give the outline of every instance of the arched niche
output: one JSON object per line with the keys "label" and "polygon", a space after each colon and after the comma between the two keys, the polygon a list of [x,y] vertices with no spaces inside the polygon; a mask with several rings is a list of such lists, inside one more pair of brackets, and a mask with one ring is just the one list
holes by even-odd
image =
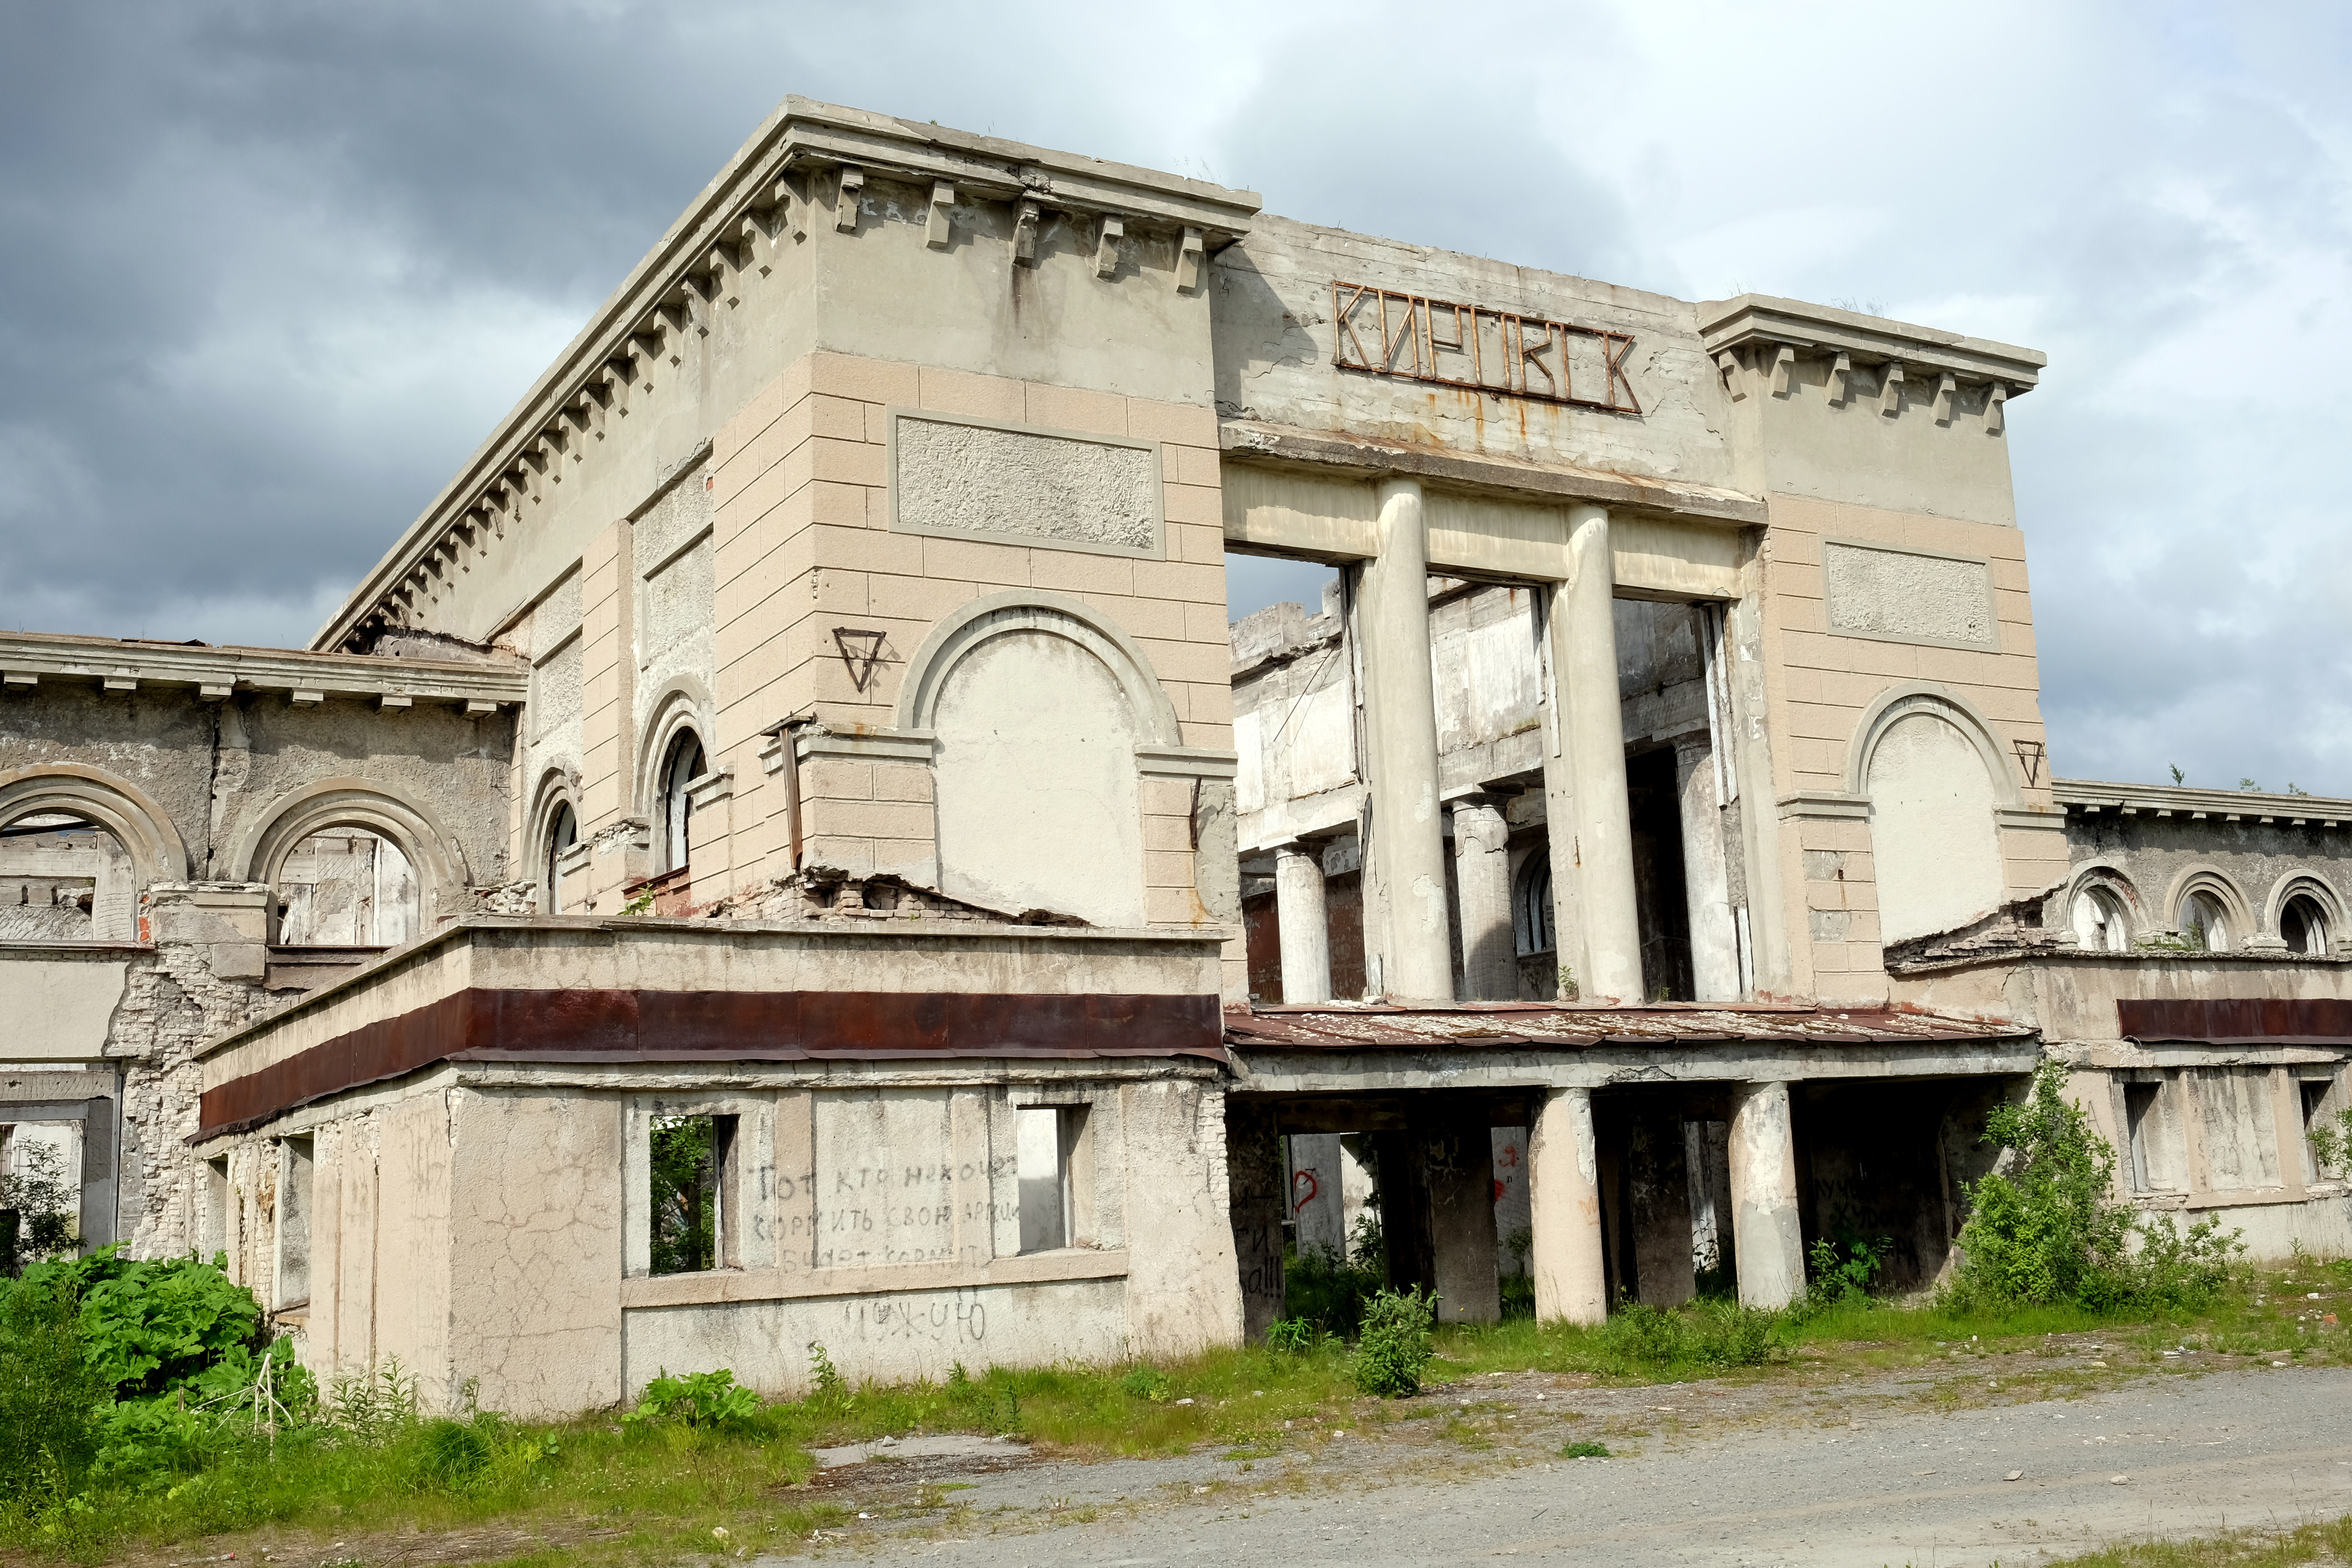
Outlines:
{"label": "arched niche", "polygon": [[[637,814],[650,825],[656,872],[677,870],[687,864],[690,804],[683,786],[716,765],[713,705],[707,690],[692,677],[681,676],[669,682],[653,702],[641,735],[636,771]],[[677,776],[682,758],[698,758],[698,765],[688,765],[685,777]]]}
{"label": "arched niche", "polygon": [[1961,928],[1994,911],[2006,897],[2006,881],[1996,812],[2019,804],[1989,725],[1960,699],[1939,687],[1911,687],[1885,694],[1865,714],[1849,759],[1850,786],[1870,800],[1870,826],[1882,941],[1888,943]]}
{"label": "arched niche", "polygon": [[2086,952],[2128,952],[2149,921],[2136,886],[2118,867],[2095,861],[2080,868],[2067,889],[2061,917],[2074,935],[2078,948]]}
{"label": "arched niche", "polygon": [[900,726],[932,734],[935,817],[942,891],[1007,912],[1063,917],[1098,926],[1139,926],[1147,921],[1139,747],[1181,743],[1173,710],[1139,648],[1076,600],[1030,592],[973,602],[935,626],[910,663],[898,708]]}
{"label": "arched niche", "polygon": [[2236,883],[2216,866],[2192,865],[2176,875],[2166,897],[2166,910],[2173,928],[2198,946],[2215,952],[2242,951],[2251,938],[2258,934],[2253,910]]}
{"label": "arched niche", "polygon": [[247,881],[278,886],[293,849],[313,835],[337,828],[358,828],[383,838],[399,850],[416,878],[418,909],[423,922],[428,929],[436,914],[456,910],[467,879],[463,856],[454,839],[426,805],[404,792],[358,777],[320,779],[289,795],[252,819],[234,840],[227,863],[232,874]]}
{"label": "arched niche", "polygon": [[579,785],[576,774],[568,767],[547,768],[533,794],[529,816],[525,868],[535,886],[540,913],[561,913],[560,880],[554,865],[558,857],[580,837]]}
{"label": "arched niche", "polygon": [[2299,870],[2285,874],[2272,889],[2267,903],[2266,928],[2285,942],[2290,952],[2308,956],[2323,956],[2330,951],[2333,941],[2346,933],[2343,901],[2331,884],[2314,871]]}
{"label": "arched niche", "polygon": [[185,847],[166,812],[137,787],[98,770],[77,764],[52,764],[0,773],[0,827],[33,816],[56,814],[80,818],[110,833],[130,857],[138,886],[187,880],[189,868]]}

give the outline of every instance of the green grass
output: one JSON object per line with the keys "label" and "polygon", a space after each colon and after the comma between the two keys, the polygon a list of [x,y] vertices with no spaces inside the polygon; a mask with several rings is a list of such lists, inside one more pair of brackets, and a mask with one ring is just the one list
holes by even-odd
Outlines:
{"label": "green grass", "polygon": [[[312,1433],[217,1450],[200,1476],[91,1497],[79,1509],[37,1496],[0,1505],[0,1543],[92,1561],[135,1545],[221,1549],[241,1534],[299,1532],[317,1558],[360,1556],[371,1532],[510,1530],[515,1560],[673,1562],[726,1541],[759,1552],[782,1551],[846,1521],[826,1494],[800,1487],[814,1469],[809,1448],[917,1432],[1002,1433],[1079,1458],[1200,1452],[1267,1457],[1315,1429],[1378,1427],[1429,1417],[1410,1430],[1474,1447],[1494,1436],[1454,1399],[1383,1401],[1356,1391],[1345,1346],[1326,1338],[1295,1354],[1250,1346],[1156,1365],[994,1370],[966,1379],[847,1390],[761,1408],[750,1421],[717,1428],[621,1424],[608,1414],[551,1426],[488,1421],[470,1472],[437,1479],[422,1425],[377,1446]],[[2352,1305],[2352,1265],[2300,1262],[2286,1271],[2252,1276],[2203,1310],[2126,1320],[2071,1308],[2032,1308],[2004,1315],[1946,1313],[1931,1307],[1840,1306],[1808,1315],[1745,1315],[1719,1303],[1670,1314],[1623,1313],[1595,1329],[1513,1321],[1440,1328],[1424,1383],[1435,1386],[1493,1372],[1581,1375],[1606,1383],[1655,1384],[1710,1376],[1759,1379],[1926,1368],[1951,1389],[1984,1388],[1979,1358],[2002,1355],[2002,1388],[2033,1379],[2042,1353],[2065,1352],[2048,1371],[2049,1387],[2067,1387],[2091,1335],[2116,1371],[2235,1364],[2238,1355],[2315,1363],[2352,1362],[2352,1334],[2320,1319]],[[2084,1563],[2308,1562],[2305,1557],[2108,1557]],[[954,1506],[943,1486],[924,1493],[932,1510]],[[2185,1342],[2196,1354],[2163,1359]]]}
{"label": "green grass", "polygon": [[2045,1568],[2289,1568],[2301,1564],[2352,1563],[2352,1515],[2333,1521],[2305,1526],[2291,1531],[2252,1531],[2175,1542],[2149,1542],[2122,1544],[2086,1554],[2049,1562]]}

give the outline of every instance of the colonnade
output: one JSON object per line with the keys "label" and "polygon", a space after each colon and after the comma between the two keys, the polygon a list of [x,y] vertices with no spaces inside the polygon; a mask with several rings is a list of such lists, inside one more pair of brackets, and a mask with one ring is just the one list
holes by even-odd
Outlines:
{"label": "colonnade", "polygon": [[[1362,563],[1357,587],[1370,825],[1364,846],[1368,959],[1378,968],[1374,990],[1394,1001],[1449,1001],[1454,996],[1429,615],[1427,525],[1420,482],[1398,478],[1378,488],[1377,554]],[[1609,511],[1597,504],[1569,507],[1564,579],[1537,590],[1546,594],[1549,713],[1543,751],[1558,941],[1563,963],[1584,999],[1641,1000],[1642,969],[1617,669]],[[1510,995],[1510,891],[1499,806],[1476,798],[1454,806],[1465,952],[1475,952],[1474,994]],[[1328,1000],[1328,941],[1320,869],[1311,845],[1286,845],[1277,850],[1276,895],[1286,1001]]]}

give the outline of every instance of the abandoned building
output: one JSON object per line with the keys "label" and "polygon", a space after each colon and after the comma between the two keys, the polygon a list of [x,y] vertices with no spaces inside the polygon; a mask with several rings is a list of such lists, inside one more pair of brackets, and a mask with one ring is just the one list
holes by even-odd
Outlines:
{"label": "abandoned building", "polygon": [[[1696,302],[1265,216],[1252,193],[792,98],[742,147],[301,652],[0,633],[0,1122],[73,1155],[85,1243],[222,1253],[330,1377],[401,1359],[434,1401],[475,1378],[484,1405],[528,1415],[612,1405],[665,1369],[723,1366],[770,1393],[803,1387],[814,1342],[852,1378],[943,1374],[951,1364],[1175,1354],[1257,1333],[1281,1309],[1286,1248],[1348,1247],[1350,1218],[1376,1204],[1391,1278],[1435,1287],[1449,1320],[1494,1319],[1513,1274],[1546,1318],[1725,1288],[1768,1305],[1801,1290],[1809,1243],[1850,1233],[1892,1237],[1891,1283],[1926,1283],[1948,1265],[1986,1110],[2053,1055],[2116,1147],[2135,1202],[2226,1215],[2261,1253],[2347,1249],[2344,1189],[2305,1137],[2343,1100],[2350,801],[2073,783],[2049,774],[2007,416],[2043,368],[2035,352],[1778,298]],[[1328,563],[1325,602],[1226,620],[1228,551]]]}

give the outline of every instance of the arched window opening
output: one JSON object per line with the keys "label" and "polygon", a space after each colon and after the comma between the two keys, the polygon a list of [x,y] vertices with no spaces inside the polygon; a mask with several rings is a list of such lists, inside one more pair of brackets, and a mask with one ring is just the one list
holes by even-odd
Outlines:
{"label": "arched window opening", "polygon": [[355,827],[336,827],[315,833],[299,841],[282,862],[278,883],[280,914],[278,943],[284,946],[393,946],[413,940],[418,931],[418,880],[407,857],[397,845],[373,833]]}
{"label": "arched window opening", "polygon": [[701,742],[691,730],[681,731],[670,743],[659,776],[661,872],[683,869],[689,862],[691,803],[688,786],[705,772],[705,754]]}
{"label": "arched window opening", "polygon": [[110,831],[86,819],[65,813],[40,813],[18,818],[0,829],[0,942],[132,942],[137,941],[137,889],[132,859]]}
{"label": "arched window opening", "polygon": [[2317,900],[2308,894],[2296,894],[2287,900],[2281,911],[2280,935],[2292,952],[2309,956],[2322,956],[2326,952],[2329,934],[2326,912]]}
{"label": "arched window opening", "polygon": [[2129,921],[2122,898],[2111,888],[2095,885],[2083,889],[2074,899],[2071,922],[2080,948],[2093,952],[2122,952],[2129,951],[2132,938]]}
{"label": "arched window opening", "polygon": [[1527,858],[1515,882],[1513,907],[1513,923],[1517,953],[1526,955],[1553,952],[1557,946],[1549,853],[1540,848]]}
{"label": "arched window opening", "polygon": [[2204,889],[2193,890],[2183,900],[2179,917],[2179,929],[2195,948],[2209,952],[2228,952],[2231,945],[2224,906],[2216,895]]}
{"label": "arched window opening", "polygon": [[546,893],[545,908],[549,913],[562,913],[561,861],[563,855],[578,842],[578,826],[576,814],[568,801],[557,805],[548,830],[543,866],[543,881]]}

